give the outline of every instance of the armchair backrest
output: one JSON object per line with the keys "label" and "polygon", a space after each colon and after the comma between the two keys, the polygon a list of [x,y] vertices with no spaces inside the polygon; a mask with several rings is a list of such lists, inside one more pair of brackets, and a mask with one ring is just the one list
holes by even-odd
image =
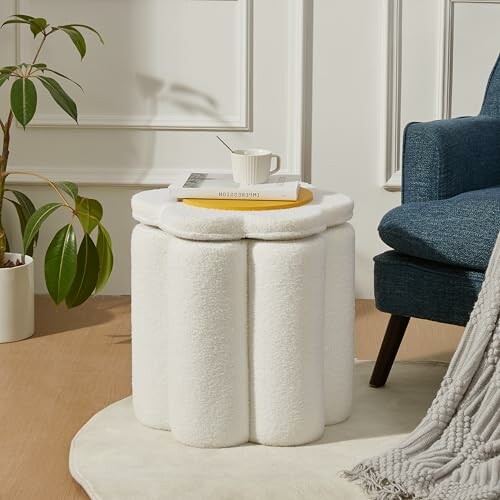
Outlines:
{"label": "armchair backrest", "polygon": [[480,114],[498,118],[500,118],[500,54],[491,73],[488,83],[482,107]]}

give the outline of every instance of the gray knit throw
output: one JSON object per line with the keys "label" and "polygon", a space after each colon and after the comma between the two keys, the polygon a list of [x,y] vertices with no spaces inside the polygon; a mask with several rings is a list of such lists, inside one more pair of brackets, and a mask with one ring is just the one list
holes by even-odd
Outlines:
{"label": "gray knit throw", "polygon": [[349,479],[358,482],[371,497],[382,500],[412,499],[457,500],[500,499],[500,275],[500,235],[487,268],[485,280],[457,351],[452,360],[439,390],[426,415],[416,429],[396,448],[380,456],[366,460],[344,475]]}

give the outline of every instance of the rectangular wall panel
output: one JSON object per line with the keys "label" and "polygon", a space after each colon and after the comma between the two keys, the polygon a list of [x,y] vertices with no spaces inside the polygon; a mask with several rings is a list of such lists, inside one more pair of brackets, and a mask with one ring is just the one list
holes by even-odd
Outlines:
{"label": "rectangular wall panel", "polygon": [[408,123],[461,116],[477,115],[480,110],[489,74],[500,52],[500,0],[443,0],[439,2],[432,0],[388,0],[388,46],[386,160],[385,189],[399,190],[401,186],[401,171],[404,128]]}
{"label": "rectangular wall panel", "polygon": [[489,75],[500,51],[500,1],[496,3],[456,3],[454,8],[452,68],[451,115],[456,116],[477,115],[480,110]]}
{"label": "rectangular wall panel", "polygon": [[[39,106],[34,120],[26,129],[14,126],[11,166],[17,170],[31,170],[55,180],[68,180],[85,184],[166,185],[180,180],[192,171],[231,172],[230,156],[215,137],[222,130],[224,139],[235,148],[259,147],[269,149],[280,156],[283,173],[300,173],[310,154],[307,123],[310,117],[310,86],[306,85],[311,73],[310,35],[313,3],[307,0],[127,0],[6,0],[0,4],[0,17],[4,19],[15,12],[46,17],[51,24],[84,23],[96,27],[104,36],[106,45],[102,46],[93,34],[88,33],[88,53],[83,63],[68,37],[63,32],[52,35],[45,47],[40,60],[80,82],[85,89],[84,94],[69,82],[61,82],[78,104],[79,127],[50,100],[45,89],[39,84]],[[31,60],[36,46],[27,27],[6,26],[0,33],[0,40],[7,64]],[[17,183],[34,182],[29,177],[13,177],[9,180]],[[8,95],[10,84],[0,88],[0,97]]]}
{"label": "rectangular wall panel", "polygon": [[[106,42],[103,48],[94,35],[89,34],[88,56],[83,63],[68,37],[61,32],[50,36],[58,41],[47,45],[43,58],[61,72],[71,75],[85,87],[85,95],[81,97],[80,124],[84,126],[191,129],[219,128],[226,129],[244,129],[248,127],[249,80],[248,37],[249,18],[247,0],[216,1],[170,0],[87,0],[67,0],[61,10],[61,0],[18,0],[19,11],[42,16],[57,24],[65,24],[73,21],[94,26],[101,32]],[[40,99],[38,116],[33,125],[71,125],[71,120],[56,109],[46,96]],[[20,61],[30,61],[37,43],[28,31],[22,28],[18,50]]]}

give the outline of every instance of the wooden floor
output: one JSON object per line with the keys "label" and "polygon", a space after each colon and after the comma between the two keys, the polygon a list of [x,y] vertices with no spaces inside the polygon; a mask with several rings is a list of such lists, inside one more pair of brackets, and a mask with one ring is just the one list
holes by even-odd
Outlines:
{"label": "wooden floor", "polygon": [[[0,500],[69,500],[86,498],[85,493],[72,479],[68,471],[68,452],[71,439],[81,426],[97,411],[131,393],[130,340],[130,304],[128,298],[96,298],[76,310],[57,309],[44,297],[37,298],[37,333],[35,337],[18,343],[0,345]],[[401,350],[401,357],[405,359],[449,359],[463,329],[428,322],[412,320]],[[359,300],[357,304],[356,347],[358,359],[370,359],[376,356],[387,317],[374,309],[373,301]]]}
{"label": "wooden floor", "polygon": [[[463,328],[429,321],[412,319],[409,324],[398,354],[398,360],[430,360],[449,361],[457,346],[463,332]],[[356,355],[358,359],[376,359],[389,316],[376,310],[373,300],[357,300],[356,305]]]}

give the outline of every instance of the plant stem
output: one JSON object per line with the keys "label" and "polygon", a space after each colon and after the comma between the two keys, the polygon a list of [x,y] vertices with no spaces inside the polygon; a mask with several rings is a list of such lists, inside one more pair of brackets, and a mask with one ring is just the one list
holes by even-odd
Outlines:
{"label": "plant stem", "polygon": [[43,38],[39,47],[34,57],[32,64],[33,65],[35,64],[39,56],[44,45],[48,35],[42,32]]}
{"label": "plant stem", "polygon": [[[0,268],[3,267],[7,243],[5,232],[2,222],[2,212],[6,180],[8,175],[14,172],[7,172],[7,166],[9,157],[10,135],[10,131],[13,119],[13,112],[10,110],[6,123],[0,120],[0,127],[3,134],[3,139],[2,152],[0,158]],[[30,175],[41,178],[51,186],[58,194],[64,205],[73,211],[73,209],[68,203],[66,199],[56,185],[48,179],[38,174],[27,172],[15,172],[19,175]],[[32,65],[29,69],[27,77],[29,77],[37,60],[48,36],[55,31],[53,30],[48,33],[42,32],[43,37],[33,59]]]}
{"label": "plant stem", "polygon": [[6,171],[9,157],[10,135],[10,130],[13,119],[13,114],[10,110],[6,123],[2,123],[3,140],[2,151],[0,158],[0,268],[3,266],[7,244],[5,232],[2,222],[2,214],[5,186]]}
{"label": "plant stem", "polygon": [[13,118],[13,114],[10,110],[6,123],[2,125],[3,137],[3,141],[2,152],[0,158],[0,174],[5,172],[7,168],[8,159],[9,155],[10,137],[10,129],[12,124]]}
{"label": "plant stem", "polygon": [[38,178],[46,182],[53,189],[54,189],[61,199],[62,203],[73,210],[73,209],[64,196],[62,192],[55,183],[54,183],[49,179],[42,175],[33,172],[15,171],[9,171],[8,173],[4,173],[4,179],[9,175],[18,175],[33,176]]}
{"label": "plant stem", "polygon": [[48,33],[42,32],[42,36],[43,36],[41,43],[34,57],[30,67],[29,68],[27,76],[31,76],[34,71],[33,69],[33,65],[36,64],[36,63],[48,36],[55,31],[53,30]]}
{"label": "plant stem", "polygon": [[1,221],[3,200],[5,187],[5,179],[2,177],[0,177],[0,268],[4,267],[3,266],[7,244],[5,232]]}

